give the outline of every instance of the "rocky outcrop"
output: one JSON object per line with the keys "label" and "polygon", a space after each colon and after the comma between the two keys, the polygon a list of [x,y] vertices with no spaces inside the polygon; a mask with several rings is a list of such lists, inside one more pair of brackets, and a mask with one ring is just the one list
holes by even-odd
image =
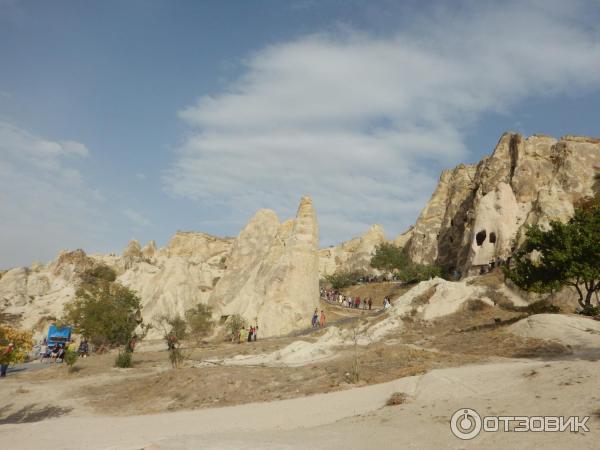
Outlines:
{"label": "rocky outcrop", "polygon": [[382,226],[378,225],[373,225],[364,235],[342,243],[342,244],[319,250],[319,270],[321,277],[327,276],[337,272],[349,272],[358,271],[370,273],[376,273],[377,271],[370,267],[370,261],[372,256],[375,252],[377,246],[386,241],[385,232]]}
{"label": "rocky outcrop", "polygon": [[234,244],[227,262],[228,270],[216,286],[208,301],[213,307],[216,318],[240,313],[250,324],[258,324],[261,336],[281,335],[306,326],[313,311],[319,305],[318,278],[318,227],[315,212],[310,197],[303,197],[295,219],[280,223],[275,213],[269,210],[259,210],[241,232]]}
{"label": "rocky outcrop", "polygon": [[558,140],[551,137],[537,135],[525,138],[519,134],[507,133],[501,137],[493,153],[476,165],[462,165],[442,173],[439,184],[417,221],[407,244],[410,256],[415,262],[441,265],[448,270],[460,270],[463,275],[478,271],[479,267],[496,258],[506,259],[524,238],[524,225],[535,224],[546,227],[551,220],[567,220],[573,213],[574,207],[579,201],[597,194],[600,190],[600,141],[594,138],[566,136]]}
{"label": "rocky outcrop", "polygon": [[[198,232],[177,232],[165,247],[158,249],[152,240],[143,247],[135,240],[130,241],[121,255],[88,255],[82,250],[61,253],[57,259],[45,266],[37,264],[29,268],[17,268],[4,272],[0,278],[0,311],[14,317],[20,318],[20,325],[30,329],[41,323],[46,325],[62,315],[65,304],[73,299],[82,272],[99,264],[109,265],[118,273],[117,281],[135,290],[142,300],[144,321],[152,323],[162,315],[183,315],[185,311],[199,303],[212,304],[216,317],[240,313],[250,322],[258,321],[262,336],[282,334],[306,325],[312,312],[318,305],[318,227],[311,199],[303,197],[295,219],[280,223],[273,211],[260,210],[243,230],[238,238],[221,238]],[[159,328],[150,330],[149,338],[161,338]]]}

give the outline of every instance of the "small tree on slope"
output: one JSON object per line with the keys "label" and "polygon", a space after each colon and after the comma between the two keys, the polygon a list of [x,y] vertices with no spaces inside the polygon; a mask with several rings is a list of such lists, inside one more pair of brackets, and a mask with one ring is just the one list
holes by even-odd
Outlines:
{"label": "small tree on slope", "polygon": [[573,286],[578,294],[578,301],[585,314],[595,314],[595,309],[591,303],[594,293],[600,290],[600,207],[596,205],[589,208],[579,208],[567,223],[552,221],[549,230],[545,231],[538,226],[529,227],[526,234],[526,240],[513,256],[514,264],[511,268],[505,267],[505,275],[518,286],[528,291],[541,293],[556,291],[565,286]]}

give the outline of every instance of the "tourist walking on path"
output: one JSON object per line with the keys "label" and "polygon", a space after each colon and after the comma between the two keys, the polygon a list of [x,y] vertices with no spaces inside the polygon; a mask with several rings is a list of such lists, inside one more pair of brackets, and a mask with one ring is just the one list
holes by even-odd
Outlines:
{"label": "tourist walking on path", "polygon": [[368,302],[368,309],[371,310],[372,308],[372,298],[369,297]]}
{"label": "tourist walking on path", "polygon": [[325,314],[323,310],[321,310],[320,319],[319,323],[321,327],[324,327],[326,323],[326,318]]}
{"label": "tourist walking on path", "polygon": [[318,309],[315,309],[314,313],[313,314],[311,323],[313,328],[317,326],[318,320]]}
{"label": "tourist walking on path", "polygon": [[0,355],[0,377],[5,377],[6,375],[7,370],[10,363],[11,354],[13,353],[14,349],[14,345],[13,343],[9,343],[7,347],[4,349]]}

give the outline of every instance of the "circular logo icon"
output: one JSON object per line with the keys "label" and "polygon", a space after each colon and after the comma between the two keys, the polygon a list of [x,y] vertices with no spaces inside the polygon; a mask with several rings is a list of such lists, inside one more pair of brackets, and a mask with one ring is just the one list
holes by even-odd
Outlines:
{"label": "circular logo icon", "polygon": [[482,421],[480,416],[474,409],[464,408],[455,412],[451,418],[450,423],[451,430],[454,435],[460,439],[465,440],[469,440],[475,438],[480,433],[482,426]]}

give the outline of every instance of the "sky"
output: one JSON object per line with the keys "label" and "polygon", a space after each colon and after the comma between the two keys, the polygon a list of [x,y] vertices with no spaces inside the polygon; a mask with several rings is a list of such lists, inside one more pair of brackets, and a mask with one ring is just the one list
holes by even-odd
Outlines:
{"label": "sky", "polygon": [[52,1],[0,0],[0,269],[49,261],[64,249],[84,248],[87,252],[120,252],[133,237],[143,244],[152,238],[162,247],[177,230],[200,231],[219,236],[235,236],[259,208],[275,209],[281,221],[294,216],[301,196],[312,195],[319,220],[322,246],[335,244],[365,232],[374,223],[382,224],[391,239],[412,225],[432,193],[442,169],[478,161],[492,151],[502,133],[600,136],[600,0],[525,0],[501,2],[470,1],[302,0],[157,1],[153,0]]}

